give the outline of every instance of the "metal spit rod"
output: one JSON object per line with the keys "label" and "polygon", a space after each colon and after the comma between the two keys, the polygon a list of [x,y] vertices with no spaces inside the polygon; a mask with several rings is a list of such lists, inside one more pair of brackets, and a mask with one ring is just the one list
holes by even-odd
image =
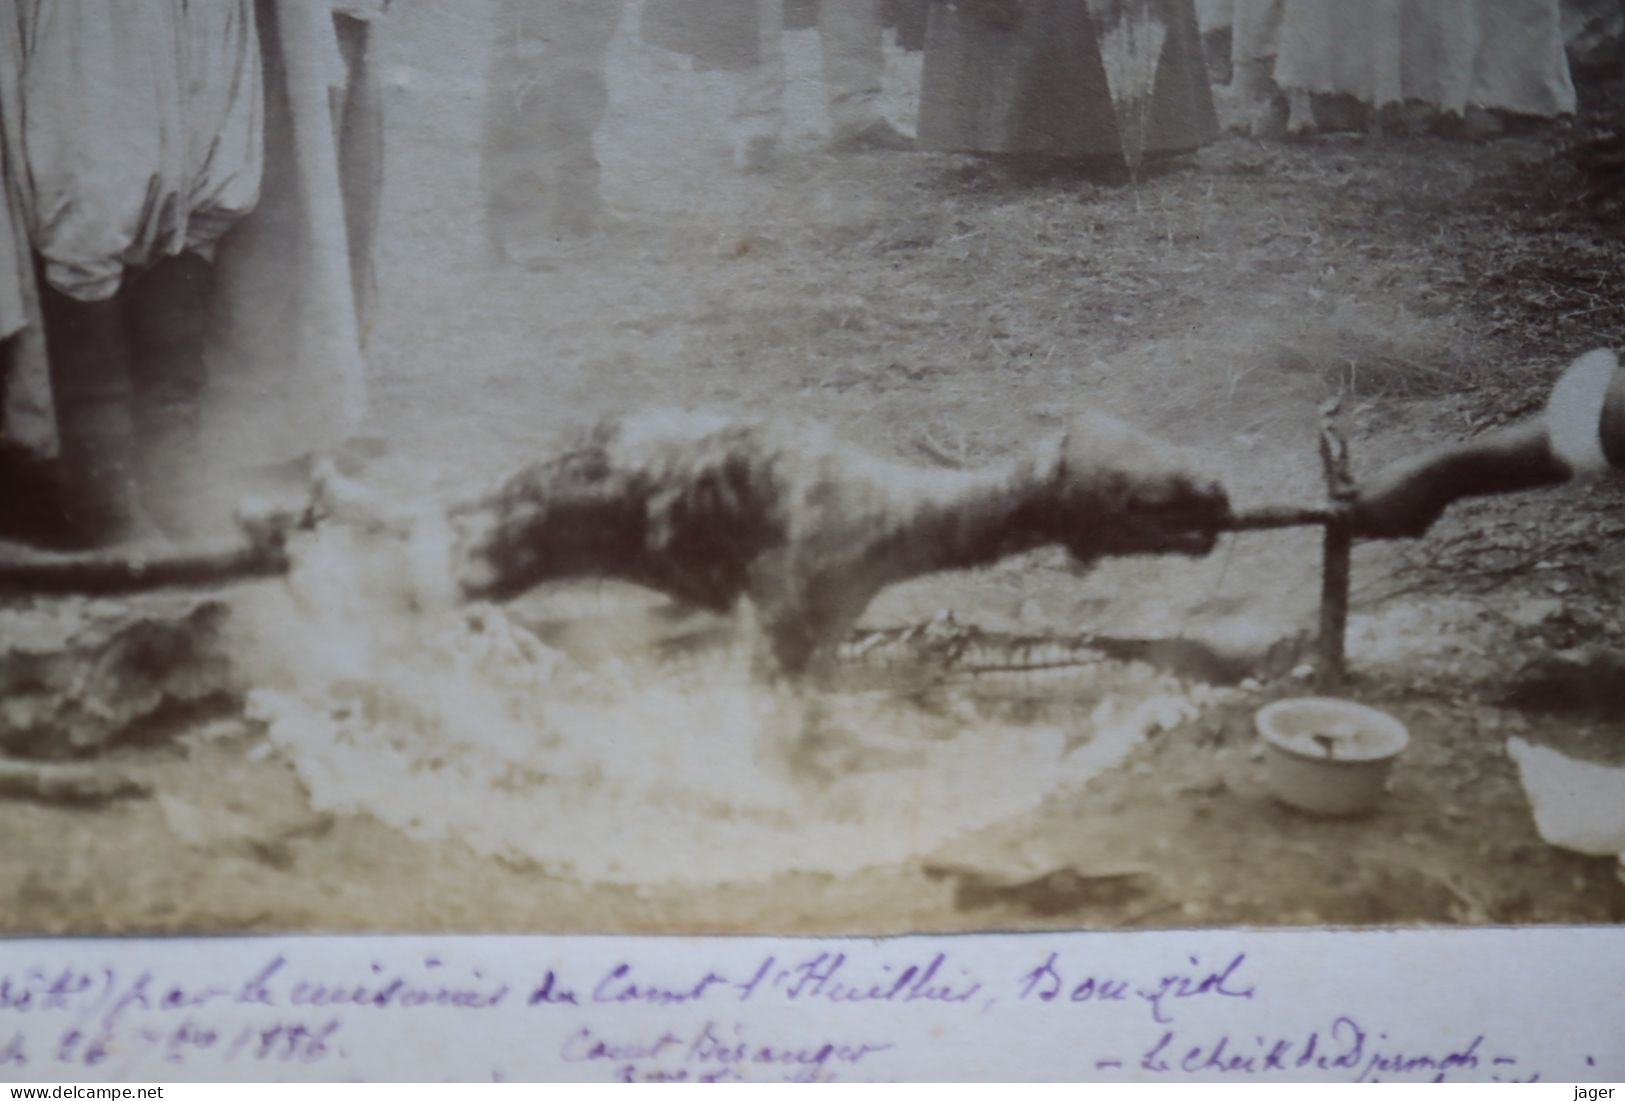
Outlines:
{"label": "metal spit rod", "polygon": [[[0,560],[0,591],[17,591],[38,595],[121,595],[165,588],[206,586],[285,574],[291,567],[284,543],[289,523],[260,524],[249,528],[249,544],[212,551],[151,558],[97,554]],[[1221,531],[1238,532],[1321,525],[1324,529],[1317,688],[1325,693],[1340,690],[1345,678],[1345,644],[1353,535],[1347,516],[1356,488],[1349,473],[1348,448],[1335,422],[1341,402],[1334,401],[1321,408],[1320,451],[1328,490],[1328,504],[1301,506],[1267,506],[1236,512],[1217,523]]]}
{"label": "metal spit rod", "polygon": [[1296,527],[1328,525],[1339,521],[1342,511],[1338,506],[1323,505],[1319,506],[1266,506],[1236,512],[1220,524],[1222,531],[1241,532],[1280,529]]}
{"label": "metal spit rod", "polygon": [[[91,552],[49,555],[34,554],[0,559],[0,589],[43,595],[112,595],[160,588],[214,585],[235,580],[275,576],[287,572],[290,562],[280,540],[190,553],[170,553],[150,558],[134,553]],[[1240,510],[1217,522],[1217,530],[1235,533],[1338,524],[1343,510],[1337,505],[1283,505]]]}

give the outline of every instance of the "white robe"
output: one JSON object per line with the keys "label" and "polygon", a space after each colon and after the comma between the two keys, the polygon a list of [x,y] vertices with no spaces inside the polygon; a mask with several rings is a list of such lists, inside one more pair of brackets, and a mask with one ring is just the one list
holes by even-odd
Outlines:
{"label": "white robe", "polygon": [[243,468],[271,465],[336,446],[353,432],[365,412],[365,373],[340,151],[341,125],[349,76],[335,36],[331,0],[273,0],[262,13],[261,30],[266,59],[266,161],[259,205],[221,241],[216,262],[218,295],[209,342],[209,382],[204,405],[204,452],[223,464]]}
{"label": "white robe", "polygon": [[1374,108],[1409,101],[1460,114],[1471,106],[1545,118],[1574,112],[1575,92],[1567,63],[1559,0],[1235,0],[1233,58],[1238,65],[1273,57],[1272,78],[1284,92],[1347,94]]}

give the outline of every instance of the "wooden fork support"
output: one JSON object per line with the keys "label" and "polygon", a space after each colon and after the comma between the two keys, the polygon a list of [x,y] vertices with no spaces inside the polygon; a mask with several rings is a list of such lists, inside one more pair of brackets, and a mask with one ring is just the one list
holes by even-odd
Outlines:
{"label": "wooden fork support", "polygon": [[1316,677],[1317,690],[1328,693],[1340,690],[1346,677],[1345,644],[1351,577],[1352,530],[1347,516],[1357,490],[1350,473],[1347,443],[1336,423],[1341,403],[1336,399],[1321,407],[1320,452],[1327,489],[1328,503],[1320,506],[1294,507],[1267,507],[1235,513],[1221,525],[1225,531],[1252,531],[1316,525],[1324,526],[1322,577]]}
{"label": "wooden fork support", "polygon": [[1332,514],[1325,527],[1318,645],[1317,690],[1327,693],[1338,691],[1345,681],[1345,644],[1351,576],[1352,527],[1348,519],[1348,511],[1356,495],[1356,486],[1350,473],[1347,443],[1336,424],[1342,401],[1335,398],[1321,408],[1320,451]]}

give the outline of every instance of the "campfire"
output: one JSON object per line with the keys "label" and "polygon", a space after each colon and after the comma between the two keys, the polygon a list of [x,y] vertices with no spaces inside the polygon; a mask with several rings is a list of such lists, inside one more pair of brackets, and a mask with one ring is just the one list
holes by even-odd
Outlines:
{"label": "campfire", "polygon": [[[250,711],[297,770],[318,810],[371,815],[419,839],[460,841],[470,848],[588,883],[702,884],[766,879],[790,871],[840,874],[922,858],[983,827],[1020,815],[1116,764],[1147,735],[1193,717],[1209,693],[1141,665],[1100,662],[1079,668],[1074,695],[1037,715],[1008,716],[975,678],[941,681],[926,698],[883,689],[762,680],[745,631],[675,662],[646,646],[589,661],[543,643],[505,608],[489,605],[434,613],[421,635],[391,635],[349,615],[337,594],[351,590],[349,549],[336,545],[302,553],[290,584],[316,596],[302,605],[316,614],[294,638],[325,640],[283,655],[284,672],[250,695]],[[635,610],[638,597],[622,592],[597,596],[600,617]],[[557,598],[580,603],[592,595],[564,590]]]}
{"label": "campfire", "polygon": [[[976,829],[1016,816],[1116,765],[1145,737],[1191,718],[1225,690],[1206,683],[1282,671],[1278,651],[1238,664],[1189,641],[1001,636],[944,618],[914,630],[853,632],[873,593],[897,580],[1058,542],[1081,562],[1119,553],[1200,553],[1223,531],[1321,523],[1329,530],[1323,676],[1339,674],[1347,544],[1334,503],[1237,514],[1159,446],[1116,422],[1088,419],[1018,463],[986,471],[923,470],[851,453],[823,435],[709,418],[663,418],[601,426],[576,446],[516,473],[492,491],[442,509],[393,509],[330,471],[308,504],[245,517],[243,544],[183,556],[12,560],[0,566],[0,584],[32,593],[26,615],[77,615],[125,605],[128,618],[181,638],[202,621],[214,643],[190,651],[172,639],[167,650],[103,640],[118,676],[80,686],[117,700],[81,746],[105,743],[117,724],[151,720],[204,699],[238,698],[297,771],[317,810],[369,814],[418,838],[457,839],[474,849],[592,882],[716,882],[802,870],[837,874],[929,855]],[[557,615],[583,588],[569,578],[615,575],[655,595],[601,594],[594,616]],[[204,602],[114,604],[107,597],[175,586],[210,590]],[[640,623],[607,650],[576,646],[598,619]],[[1341,470],[1340,440],[1327,427],[1327,470]],[[56,664],[65,673],[79,657],[66,636]],[[220,592],[223,582],[266,577],[281,581]],[[988,691],[1013,676],[1024,678],[1016,692]],[[12,730],[12,748],[39,749]]]}

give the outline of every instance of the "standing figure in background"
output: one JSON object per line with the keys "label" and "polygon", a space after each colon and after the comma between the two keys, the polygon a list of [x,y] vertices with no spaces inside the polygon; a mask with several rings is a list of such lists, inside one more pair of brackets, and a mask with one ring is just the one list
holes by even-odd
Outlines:
{"label": "standing figure in background", "polygon": [[1149,158],[1194,150],[1216,136],[1217,123],[1192,0],[963,0],[933,7],[926,42],[920,111],[920,141],[928,149],[1019,157],[1034,162],[1072,162],[1133,171]]}
{"label": "standing figure in background", "polygon": [[[0,0],[0,142],[8,232],[0,238],[0,435],[0,535],[57,547],[105,546],[160,535],[183,539],[225,520],[241,475],[342,443],[363,411],[358,304],[371,272],[353,245],[369,247],[378,127],[358,121],[378,101],[357,91],[365,75],[364,25],[388,0],[223,0],[207,4],[175,0]],[[347,136],[365,133],[357,148],[342,148]]]}
{"label": "standing figure in background", "polygon": [[485,222],[488,243],[495,258],[525,266],[545,262],[563,244],[588,238],[602,228],[604,215],[595,134],[609,105],[606,74],[609,45],[621,18],[623,0],[497,0],[495,51],[488,79],[482,158]]}
{"label": "standing figure in background", "polygon": [[[879,0],[818,0],[816,13],[824,83],[831,129],[829,148],[834,152],[910,151],[915,141],[894,128],[881,111],[885,57]],[[757,0],[757,61],[739,74],[734,115],[736,165],[744,171],[769,171],[778,157],[785,121],[786,66],[783,45],[784,0]]]}
{"label": "standing figure in background", "polygon": [[1258,129],[1305,133],[1336,123],[1334,96],[1362,108],[1370,128],[1407,130],[1443,122],[1482,137],[1500,131],[1505,115],[1549,118],[1574,112],[1576,99],[1566,53],[1559,0],[1370,0],[1356,5],[1334,0],[1235,0],[1234,68]]}
{"label": "standing figure in background", "polygon": [[[691,57],[697,67],[734,73],[733,145],[736,165],[743,171],[769,171],[778,159],[785,125],[786,61],[783,49],[786,0],[647,0],[642,25],[642,36],[650,43]],[[815,23],[819,32],[824,85],[831,126],[830,149],[837,152],[909,151],[915,141],[892,126],[881,110],[885,60],[881,0],[799,0],[794,13]],[[902,32],[914,14],[913,5],[893,2],[887,10]]]}

